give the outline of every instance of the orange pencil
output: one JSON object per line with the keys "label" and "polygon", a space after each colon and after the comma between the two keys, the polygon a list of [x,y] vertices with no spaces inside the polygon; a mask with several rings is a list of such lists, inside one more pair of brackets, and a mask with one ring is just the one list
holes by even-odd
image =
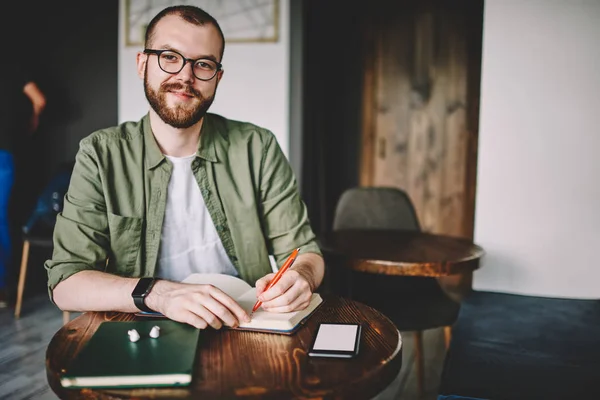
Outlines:
{"label": "orange pencil", "polygon": [[[283,274],[294,262],[297,256],[300,249],[298,248],[293,251],[284,264],[278,271],[274,277],[267,286],[264,291],[266,291],[276,284]],[[252,309],[252,313],[258,309],[262,303],[261,301],[257,301]]]}

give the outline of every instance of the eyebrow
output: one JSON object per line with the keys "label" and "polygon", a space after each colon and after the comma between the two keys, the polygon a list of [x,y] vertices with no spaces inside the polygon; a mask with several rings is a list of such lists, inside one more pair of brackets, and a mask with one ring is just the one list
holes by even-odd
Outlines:
{"label": "eyebrow", "polygon": [[[219,62],[215,56],[211,55],[199,55],[201,56],[191,58],[191,59],[196,60],[202,59],[206,59],[216,62],[214,63],[219,63]],[[159,48],[163,50],[168,50],[175,51],[183,55],[182,51],[169,45],[164,45]]]}

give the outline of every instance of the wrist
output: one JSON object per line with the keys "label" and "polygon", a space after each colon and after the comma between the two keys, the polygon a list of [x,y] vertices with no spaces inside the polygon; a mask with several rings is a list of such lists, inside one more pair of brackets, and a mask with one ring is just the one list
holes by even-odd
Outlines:
{"label": "wrist", "polygon": [[153,287],[156,282],[156,279],[152,277],[143,277],[138,279],[134,288],[131,294],[132,299],[135,306],[138,310],[145,312],[153,312],[153,310],[148,307],[145,301],[148,295],[151,291]]}
{"label": "wrist", "polygon": [[151,290],[148,294],[145,299],[145,303],[147,307],[157,312],[162,312],[162,308],[164,297],[164,293],[168,292],[168,286],[172,283],[165,280],[156,280],[156,281]]}
{"label": "wrist", "polygon": [[313,275],[312,270],[310,266],[304,265],[297,265],[292,268],[296,270],[299,275],[301,275],[308,284],[311,292],[313,294],[317,287],[316,281]]}

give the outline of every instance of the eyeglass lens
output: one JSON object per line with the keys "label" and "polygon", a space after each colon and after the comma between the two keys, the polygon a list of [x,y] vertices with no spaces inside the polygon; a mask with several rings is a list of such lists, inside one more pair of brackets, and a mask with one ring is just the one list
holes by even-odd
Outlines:
{"label": "eyeglass lens", "polygon": [[[180,72],[184,66],[184,59],[182,55],[173,51],[164,51],[158,56],[159,65],[165,72],[174,74]],[[203,80],[209,80],[213,78],[217,71],[217,65],[214,61],[206,59],[200,59],[195,62],[193,66],[193,72],[196,78]]]}

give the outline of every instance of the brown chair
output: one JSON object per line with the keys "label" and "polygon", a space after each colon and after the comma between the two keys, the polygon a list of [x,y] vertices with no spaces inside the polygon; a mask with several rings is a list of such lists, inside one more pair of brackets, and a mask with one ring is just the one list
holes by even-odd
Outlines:
{"label": "brown chair", "polygon": [[[30,216],[22,228],[23,236],[23,248],[17,292],[17,296],[15,308],[15,319],[20,318],[27,271],[29,255],[31,247],[35,246],[52,249],[53,245],[53,232],[57,214],[62,211],[64,197],[69,185],[72,170],[74,166],[74,162],[67,162],[61,164],[42,192],[39,196],[35,207]],[[63,322],[66,323],[70,320],[70,312],[63,311]]]}
{"label": "brown chair", "polygon": [[[53,232],[53,227],[38,224],[30,231],[23,234],[23,248],[18,285],[17,292],[17,296],[15,308],[15,317],[16,319],[20,318],[28,264],[28,260],[31,246],[37,246],[51,249],[53,245],[53,240],[52,236]],[[70,319],[70,313],[67,311],[63,311],[63,323],[66,324]]]}
{"label": "brown chair", "polygon": [[[416,354],[415,358],[419,391],[423,394],[424,380],[424,371],[422,330],[444,327],[446,347],[448,347],[450,335],[450,326],[456,321],[461,305],[449,298],[443,291],[435,278],[404,276],[385,276],[354,271],[344,272],[349,280],[350,296],[381,311],[393,321],[400,331],[414,331]],[[373,187],[349,188],[341,196],[336,206],[333,225],[333,230],[350,229],[364,229],[421,230],[417,215],[410,199],[404,191],[394,188]],[[352,285],[356,281],[360,281],[360,285]]]}

